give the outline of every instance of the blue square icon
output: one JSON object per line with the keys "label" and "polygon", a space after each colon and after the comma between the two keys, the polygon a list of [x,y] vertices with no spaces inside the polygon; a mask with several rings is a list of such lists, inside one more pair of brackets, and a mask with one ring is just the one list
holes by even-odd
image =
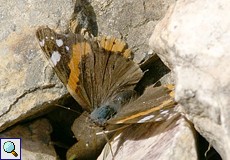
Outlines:
{"label": "blue square icon", "polygon": [[1,148],[0,153],[0,160],[21,160],[21,138],[0,138],[0,144]]}

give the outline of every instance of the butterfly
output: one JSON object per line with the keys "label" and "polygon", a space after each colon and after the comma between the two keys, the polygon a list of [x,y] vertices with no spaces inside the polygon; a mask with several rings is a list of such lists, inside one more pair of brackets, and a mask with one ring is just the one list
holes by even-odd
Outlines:
{"label": "butterfly", "polygon": [[40,46],[43,51],[45,56],[59,78],[66,87],[71,96],[80,104],[82,108],[90,114],[90,119],[99,126],[105,127],[109,124],[140,123],[159,121],[166,120],[174,109],[176,103],[173,99],[174,95],[174,85],[165,85],[158,87],[149,86],[142,95],[138,97],[138,95],[134,89],[144,74],[139,65],[130,59],[131,52],[124,41],[109,37],[103,36],[99,38],[85,38],[81,35],[72,33],[64,34],[59,34],[48,27],[42,27],[37,28],[36,35]]}

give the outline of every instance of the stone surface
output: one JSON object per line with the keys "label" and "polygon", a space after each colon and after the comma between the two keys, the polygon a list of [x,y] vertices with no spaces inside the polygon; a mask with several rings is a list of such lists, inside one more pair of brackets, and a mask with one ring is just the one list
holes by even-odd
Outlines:
{"label": "stone surface", "polygon": [[98,34],[101,35],[113,36],[116,38],[123,38],[133,50],[135,53],[134,61],[139,62],[144,58],[145,54],[150,52],[148,44],[148,38],[150,37],[151,33],[155,26],[164,15],[170,5],[176,1],[174,0],[153,0],[155,1],[147,0],[142,1],[130,0],[92,0],[92,5],[95,11],[97,19],[98,27]]}
{"label": "stone surface", "polygon": [[[55,75],[54,75],[52,70],[43,56],[35,38],[35,30],[38,25],[43,25],[47,24],[54,26],[58,24],[62,27],[67,25],[65,19],[71,15],[71,11],[70,10],[74,5],[72,1],[66,1],[62,3],[62,7],[58,4],[62,1],[55,1],[55,3],[50,2],[44,3],[36,1],[18,1],[12,0],[2,2],[3,6],[1,6],[1,19],[0,28],[1,32],[0,37],[0,80],[0,101],[1,105],[0,114],[0,131],[1,131],[19,121],[45,108],[45,106],[41,107],[41,105],[50,100],[58,99],[67,92]],[[62,15],[63,12],[67,14]]]}
{"label": "stone surface", "polygon": [[[95,159],[98,157],[107,141],[106,140],[105,135],[101,134],[102,135],[97,135],[95,134],[103,131],[103,127],[98,126],[89,119],[89,113],[85,112],[83,112],[74,122],[71,128],[72,132],[74,133],[74,137],[76,138],[78,142],[73,145],[73,146],[69,148],[66,154],[66,159],[71,159],[69,158],[74,157],[76,159]],[[112,130],[116,128],[117,127],[113,125],[105,127],[108,128],[106,129]],[[111,132],[113,133],[107,134],[107,138],[110,139],[114,133],[115,132]]]}
{"label": "stone surface", "polygon": [[227,17],[230,9],[230,5],[228,1],[220,1],[208,0],[202,1],[196,0],[192,1],[186,0],[184,1],[180,0],[171,6],[163,20],[157,25],[153,33],[149,42],[151,47],[165,62],[167,61],[169,67],[171,67],[175,73],[176,79],[176,93],[175,95],[176,101],[182,105],[186,114],[187,118],[193,122],[198,132],[207,139],[212,146],[216,149],[223,159],[230,159],[230,108],[230,97],[229,99],[230,89],[229,85],[230,81],[230,70],[229,66],[230,56],[230,48],[228,43],[230,35],[229,24],[230,26],[230,21]]}
{"label": "stone surface", "polygon": [[39,160],[37,159],[44,160],[56,160],[56,154],[53,146],[48,144],[51,142],[50,137],[50,133],[52,132],[52,128],[47,119],[41,119],[30,123],[22,125],[18,125],[12,128],[1,133],[0,134],[0,138],[21,138],[21,159],[26,160]]}
{"label": "stone surface", "polygon": [[[175,160],[182,159],[186,160],[187,159],[194,160],[198,159],[196,149],[196,143],[194,138],[193,129],[185,119],[177,116],[168,121],[156,123],[136,124],[129,127],[125,129],[115,137],[111,143],[113,155],[114,155],[114,160],[125,159],[151,159],[168,160],[166,159]],[[112,155],[109,149],[109,145],[107,145],[102,152],[98,160],[101,160],[106,157],[106,160],[112,159]]]}

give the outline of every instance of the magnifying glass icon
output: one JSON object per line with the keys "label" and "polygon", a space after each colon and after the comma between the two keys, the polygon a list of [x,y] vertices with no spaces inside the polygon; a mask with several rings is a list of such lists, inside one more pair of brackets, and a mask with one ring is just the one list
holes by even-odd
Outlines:
{"label": "magnifying glass icon", "polygon": [[18,155],[15,151],[15,146],[13,142],[9,141],[8,141],[4,143],[3,147],[4,151],[8,153],[12,153],[16,158]]}

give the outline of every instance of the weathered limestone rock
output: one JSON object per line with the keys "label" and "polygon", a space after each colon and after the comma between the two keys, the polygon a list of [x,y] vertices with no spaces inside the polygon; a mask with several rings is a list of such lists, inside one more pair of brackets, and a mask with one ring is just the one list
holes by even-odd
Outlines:
{"label": "weathered limestone rock", "polygon": [[[62,86],[61,82],[57,79],[48,63],[43,56],[35,37],[35,30],[38,25],[44,25],[48,24],[54,27],[59,20],[62,27],[67,25],[65,19],[72,14],[69,9],[74,7],[74,3],[72,1],[66,2],[68,1],[63,2],[59,1],[43,3],[36,1],[20,1],[12,0],[10,1],[3,1],[0,3],[4,4],[1,8],[1,19],[0,28],[1,32],[0,37],[0,89],[0,102],[1,106],[0,111],[0,131],[1,131],[21,120],[25,119],[27,117],[36,113],[47,107],[43,104],[51,100],[59,99],[62,96],[67,93],[66,89]],[[60,7],[61,2],[64,7]],[[62,14],[64,11],[66,14]]]}
{"label": "weathered limestone rock", "polygon": [[217,150],[223,159],[230,159],[230,100],[229,96],[230,92],[230,69],[229,65],[230,57],[230,48],[228,43],[230,35],[229,24],[230,26],[230,21],[227,15],[229,14],[230,6],[229,1],[219,1],[209,0],[201,1],[197,0],[191,1],[187,0],[183,1],[179,0],[175,4],[171,6],[163,20],[157,25],[153,33],[149,42],[151,47],[168,65],[175,72],[176,78],[176,93],[175,98],[184,108],[187,118],[193,122],[197,131],[208,140],[211,145]]}

